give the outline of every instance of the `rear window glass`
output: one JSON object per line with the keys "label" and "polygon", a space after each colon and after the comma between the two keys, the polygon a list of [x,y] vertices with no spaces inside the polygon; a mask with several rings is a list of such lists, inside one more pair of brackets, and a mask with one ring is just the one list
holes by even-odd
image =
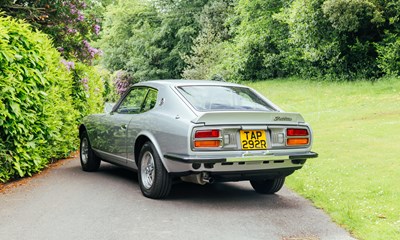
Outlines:
{"label": "rear window glass", "polygon": [[274,111],[276,110],[248,88],[231,86],[182,86],[177,88],[178,90],[196,110],[201,111],[269,111]]}

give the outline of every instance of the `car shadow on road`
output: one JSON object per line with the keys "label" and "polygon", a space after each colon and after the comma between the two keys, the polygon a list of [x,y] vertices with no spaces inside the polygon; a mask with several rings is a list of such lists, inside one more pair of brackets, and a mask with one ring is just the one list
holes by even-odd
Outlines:
{"label": "car shadow on road", "polygon": [[183,183],[183,182],[174,185],[169,196],[166,200],[171,201],[197,202],[202,204],[213,205],[224,205],[227,207],[237,205],[245,204],[246,208],[256,208],[261,205],[266,207],[271,206],[277,208],[281,207],[286,208],[296,208],[296,204],[292,200],[291,196],[287,195],[288,191],[286,189],[281,191],[276,194],[265,195],[256,193],[247,182],[242,182],[216,183],[204,185],[199,185],[191,183]]}
{"label": "car shadow on road", "polygon": [[133,180],[135,184],[139,184],[138,183],[137,173],[131,170],[126,169],[122,167],[117,166],[106,163],[102,163],[101,167],[99,168],[98,173],[102,175],[106,175],[109,177],[119,178],[131,181]]}
{"label": "car shadow on road", "polygon": [[[231,206],[243,203],[247,206],[251,208],[251,206],[258,207],[261,205],[266,207],[271,206],[275,208],[297,208],[298,197],[286,189],[284,188],[276,194],[266,195],[259,194],[254,191],[248,182],[241,182],[217,183],[202,185],[192,183],[180,182],[175,182],[168,197],[161,201],[172,202],[182,202],[191,203],[199,205],[206,204],[214,204]],[[127,184],[132,184],[134,188],[140,189],[137,177],[137,173],[123,168],[108,164],[102,164],[102,166],[96,174],[109,178],[111,181],[115,180],[124,182]]]}

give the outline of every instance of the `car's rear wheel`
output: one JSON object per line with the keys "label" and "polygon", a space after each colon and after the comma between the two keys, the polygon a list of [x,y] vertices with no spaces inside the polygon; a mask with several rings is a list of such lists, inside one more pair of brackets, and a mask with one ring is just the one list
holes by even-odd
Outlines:
{"label": "car's rear wheel", "polygon": [[143,146],[140,153],[138,166],[139,174],[138,173],[140,187],[142,192],[144,196],[155,199],[165,198],[169,193],[171,189],[172,184],[172,180],[170,176],[164,167],[162,162],[154,146],[151,142],[146,142]]}
{"label": "car's rear wheel", "polygon": [[251,185],[256,192],[262,194],[273,194],[277,192],[283,187],[285,179],[285,177],[279,177],[279,178],[263,180],[252,180],[250,181]]}
{"label": "car's rear wheel", "polygon": [[90,172],[97,171],[99,168],[101,160],[96,156],[92,149],[86,132],[81,133],[80,148],[80,159],[82,170],[85,171]]}

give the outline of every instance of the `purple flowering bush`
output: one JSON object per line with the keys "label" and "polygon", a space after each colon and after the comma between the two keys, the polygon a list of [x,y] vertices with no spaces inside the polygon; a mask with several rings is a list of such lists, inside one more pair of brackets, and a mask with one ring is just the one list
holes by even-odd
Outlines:
{"label": "purple flowering bush", "polygon": [[129,87],[131,85],[137,82],[134,79],[130,73],[122,70],[121,70],[114,72],[113,81],[115,89],[115,90],[118,94],[118,95],[122,96],[126,91]]}
{"label": "purple flowering bush", "polygon": [[62,56],[66,59],[75,59],[90,64],[100,54],[99,50],[90,45],[91,41],[97,39],[101,28],[101,17],[92,10],[94,6],[88,4],[96,4],[92,1],[76,0],[4,0],[0,2],[0,9],[6,14],[16,18],[23,19],[34,27],[51,36],[55,47],[59,50]]}

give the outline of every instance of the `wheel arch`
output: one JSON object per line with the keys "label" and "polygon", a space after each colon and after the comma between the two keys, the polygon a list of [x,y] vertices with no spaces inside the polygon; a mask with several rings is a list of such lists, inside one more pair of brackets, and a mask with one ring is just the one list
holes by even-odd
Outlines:
{"label": "wheel arch", "polygon": [[82,137],[83,132],[87,132],[86,128],[84,124],[81,124],[79,127],[79,138],[83,138]]}
{"label": "wheel arch", "polygon": [[147,132],[144,132],[140,133],[136,139],[134,149],[134,156],[136,165],[138,166],[138,163],[140,152],[143,146],[146,142],[151,142],[154,146],[165,168],[166,167],[166,163],[165,165],[163,155],[161,149],[161,148],[158,143],[158,142],[155,137],[151,133],[146,131]]}

